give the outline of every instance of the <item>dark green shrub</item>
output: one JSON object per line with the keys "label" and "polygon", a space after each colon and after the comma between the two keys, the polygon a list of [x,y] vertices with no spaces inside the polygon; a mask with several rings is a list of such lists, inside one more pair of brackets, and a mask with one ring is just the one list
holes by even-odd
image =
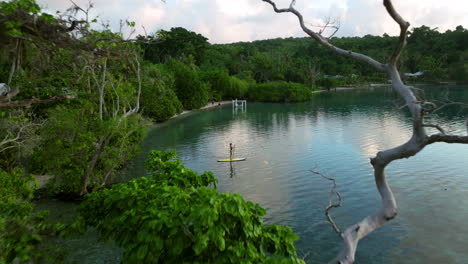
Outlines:
{"label": "dark green shrub", "polygon": [[212,71],[202,72],[201,76],[202,76],[203,81],[209,83],[211,87],[211,91],[213,95],[219,97],[216,99],[222,99],[226,98],[227,90],[230,85],[230,77],[226,71],[216,70],[217,71]]}
{"label": "dark green shrub", "polygon": [[175,84],[174,89],[177,96],[185,109],[189,110],[193,109],[197,109],[204,106],[208,103],[209,95],[209,85],[201,80],[199,74],[196,70],[192,69],[188,66],[177,60],[171,59],[166,64],[169,70],[173,72],[175,79]]}
{"label": "dark green shrub", "polygon": [[330,91],[330,89],[337,88],[335,87],[339,86],[340,82],[339,80],[334,78],[329,78],[325,77],[318,80],[317,79],[317,84],[318,86],[327,90]]}
{"label": "dark green shrub", "polygon": [[107,120],[99,120],[96,113],[89,103],[84,103],[80,108],[60,106],[50,112],[49,118],[40,131],[41,141],[34,156],[35,163],[41,164],[41,168],[35,168],[40,173],[54,175],[53,179],[49,182],[48,189],[54,194],[72,195],[74,197],[105,185],[106,183],[117,170],[137,153],[139,145],[144,136],[144,124],[140,116],[136,114],[126,117],[118,117]]}
{"label": "dark green shrub", "polygon": [[175,81],[173,75],[161,65],[155,65],[149,64],[145,70],[145,81],[143,84],[142,90],[141,105],[145,116],[150,118],[155,121],[164,121],[179,113],[184,109],[173,89]]}
{"label": "dark green shrub", "polygon": [[306,101],[312,98],[312,91],[302,84],[296,83],[285,82],[279,81],[281,82],[271,82],[259,84],[252,85],[249,89],[248,94],[248,98],[253,101],[270,102],[293,102]]}
{"label": "dark green shrub", "polygon": [[61,226],[57,224],[49,224],[45,222],[46,213],[42,212],[38,213],[33,213],[33,205],[29,202],[33,198],[34,190],[34,178],[30,175],[26,175],[22,169],[16,169],[9,173],[0,169],[0,263],[37,263],[46,260],[47,264],[55,261],[59,261],[59,252],[46,246],[43,242],[46,236],[52,236]]}

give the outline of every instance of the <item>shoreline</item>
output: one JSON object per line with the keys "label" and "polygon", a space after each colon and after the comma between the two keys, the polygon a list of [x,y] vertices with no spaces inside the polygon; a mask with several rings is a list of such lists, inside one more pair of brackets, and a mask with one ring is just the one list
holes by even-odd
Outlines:
{"label": "shoreline", "polygon": [[[349,90],[362,89],[381,88],[390,87],[393,85],[390,83],[370,83],[367,85],[362,85],[345,87],[343,86],[330,89],[330,92],[335,91],[342,91]],[[438,81],[440,82],[432,83],[428,82],[414,83],[407,83],[404,85],[412,87],[416,86],[433,85],[463,85],[463,83],[458,83],[454,81]],[[320,90],[312,91],[312,93],[317,93],[328,92],[328,90],[324,89]]]}
{"label": "shoreline", "polygon": [[[170,120],[174,118],[179,117],[186,114],[201,110],[209,109],[210,108],[214,108],[220,106],[222,106],[228,104],[232,104],[232,101],[219,101],[221,102],[216,102],[213,104],[209,103],[206,105],[198,109],[186,110],[184,110],[180,113],[173,116],[168,120]],[[165,121],[163,122],[159,122],[162,123],[167,122]]]}
{"label": "shoreline", "polygon": [[352,90],[361,89],[368,89],[379,88],[388,87],[392,85],[390,84],[375,84],[373,85],[363,86],[359,86],[341,87],[331,88],[329,91],[325,89],[314,91],[311,92],[315,93],[331,92],[340,91]]}

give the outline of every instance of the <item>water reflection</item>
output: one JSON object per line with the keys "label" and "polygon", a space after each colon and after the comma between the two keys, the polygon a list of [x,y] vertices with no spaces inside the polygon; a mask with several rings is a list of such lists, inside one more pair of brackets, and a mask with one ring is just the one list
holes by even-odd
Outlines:
{"label": "water reflection", "polygon": [[233,164],[233,162],[230,162],[230,178],[233,178],[235,176],[235,172]]}

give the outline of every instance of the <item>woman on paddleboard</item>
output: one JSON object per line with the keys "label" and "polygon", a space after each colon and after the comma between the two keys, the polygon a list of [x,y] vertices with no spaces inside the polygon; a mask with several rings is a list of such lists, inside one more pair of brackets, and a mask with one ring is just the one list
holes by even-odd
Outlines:
{"label": "woman on paddleboard", "polygon": [[229,144],[230,148],[230,159],[232,160],[234,154],[234,150],[235,146],[231,143]]}

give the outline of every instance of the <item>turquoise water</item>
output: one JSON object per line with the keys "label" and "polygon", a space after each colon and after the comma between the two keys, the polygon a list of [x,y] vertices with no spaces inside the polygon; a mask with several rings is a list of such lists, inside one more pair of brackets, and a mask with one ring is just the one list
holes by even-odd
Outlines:
{"label": "turquoise water", "polygon": [[[240,193],[247,199],[260,204],[267,210],[266,223],[274,222],[291,226],[300,239],[297,243],[299,254],[311,263],[323,263],[333,258],[339,249],[340,239],[325,222],[324,209],[328,202],[331,183],[308,171],[314,169],[336,179],[339,190],[344,198],[344,207],[331,211],[336,223],[343,229],[376,210],[380,204],[380,198],[375,187],[370,160],[377,152],[405,142],[411,135],[410,119],[405,109],[399,110],[401,103],[389,88],[374,88],[318,94],[312,102],[291,104],[248,103],[246,112],[233,112],[230,105],[188,114],[155,126],[142,145],[142,153],[130,163],[120,180],[145,175],[144,160],[149,150],[176,150],[185,166],[200,172],[207,170],[213,171],[219,182],[219,190],[223,192]],[[398,217],[360,242],[356,257],[357,263],[467,263],[468,253],[468,146],[441,144],[430,145],[414,158],[394,162],[387,169],[390,184],[394,190],[399,207]],[[466,133],[464,121],[467,112],[454,107],[447,107],[431,120],[455,132]],[[428,98],[448,96],[458,101],[468,102],[468,87],[427,87],[424,96]],[[247,157],[246,161],[229,164],[216,162],[215,160],[229,157],[229,142],[236,145],[235,157]],[[108,261],[90,260],[86,263],[113,263]],[[80,259],[80,249],[74,252],[76,259]],[[82,250],[82,255],[86,256],[86,250]]]}

